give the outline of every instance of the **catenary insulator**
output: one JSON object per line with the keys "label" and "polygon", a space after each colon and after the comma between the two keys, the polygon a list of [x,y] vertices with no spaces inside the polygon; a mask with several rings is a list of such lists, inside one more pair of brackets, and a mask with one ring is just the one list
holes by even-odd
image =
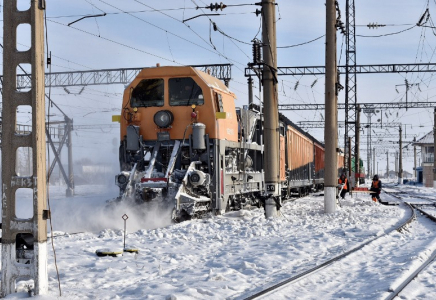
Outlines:
{"label": "catenary insulator", "polygon": [[257,64],[261,62],[261,46],[258,40],[253,40],[252,52],[253,54],[253,63]]}

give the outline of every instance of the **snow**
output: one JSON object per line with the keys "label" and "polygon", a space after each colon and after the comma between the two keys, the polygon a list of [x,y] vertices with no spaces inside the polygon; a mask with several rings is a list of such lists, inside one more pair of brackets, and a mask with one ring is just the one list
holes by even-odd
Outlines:
{"label": "snow", "polygon": [[[77,186],[75,198],[65,198],[65,187],[50,187],[50,202],[52,213],[54,244],[62,292],[60,298],[51,240],[47,242],[48,254],[49,293],[35,297],[39,299],[213,299],[241,299],[322,263],[359,245],[369,239],[382,235],[393,226],[397,226],[409,217],[409,212],[405,205],[387,206],[372,202],[368,194],[356,194],[353,198],[348,195],[334,214],[324,214],[324,196],[311,195],[285,204],[280,211],[281,217],[274,219],[265,219],[263,209],[244,210],[200,220],[195,220],[174,224],[161,220],[160,216],[168,220],[170,212],[162,212],[156,207],[127,207],[122,205],[106,208],[106,200],[114,198],[118,193],[115,187],[95,186]],[[429,257],[436,247],[436,225],[420,216],[406,231],[389,234],[365,247],[361,251],[310,277],[301,279],[282,293],[266,299],[338,299],[377,299],[388,296],[389,289],[394,289],[400,279],[409,276],[419,262]],[[436,267],[432,266],[413,283],[414,288],[406,288],[401,295],[403,299],[436,299],[435,278]],[[116,251],[123,248],[124,214],[128,214],[126,248],[138,249],[140,253],[127,253],[113,257],[98,257],[95,250],[107,250]],[[29,281],[21,282],[17,286],[18,293],[9,295],[8,299],[26,298]],[[405,186],[401,190],[436,196],[436,190]],[[396,201],[388,195],[382,194],[383,199]]]}

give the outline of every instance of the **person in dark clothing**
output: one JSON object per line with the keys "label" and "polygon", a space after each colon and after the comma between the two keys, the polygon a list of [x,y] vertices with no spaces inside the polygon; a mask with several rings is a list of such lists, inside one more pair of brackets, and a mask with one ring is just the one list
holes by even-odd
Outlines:
{"label": "person in dark clothing", "polygon": [[340,196],[343,200],[347,192],[349,192],[349,183],[347,178],[345,174],[342,174],[338,180],[338,184],[339,184],[338,188],[340,189]]}
{"label": "person in dark clothing", "polygon": [[374,202],[380,201],[380,195],[379,197],[382,187],[382,183],[379,179],[378,175],[374,175],[370,190],[370,191],[374,192],[370,194]]}

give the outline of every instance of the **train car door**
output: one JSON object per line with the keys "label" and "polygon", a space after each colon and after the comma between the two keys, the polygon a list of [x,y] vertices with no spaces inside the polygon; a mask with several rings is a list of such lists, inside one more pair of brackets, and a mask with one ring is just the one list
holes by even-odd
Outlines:
{"label": "train car door", "polygon": [[286,155],[285,136],[286,132],[285,131],[285,127],[281,125],[280,126],[280,155],[280,162],[279,160],[280,166],[280,181],[282,182],[286,180]]}

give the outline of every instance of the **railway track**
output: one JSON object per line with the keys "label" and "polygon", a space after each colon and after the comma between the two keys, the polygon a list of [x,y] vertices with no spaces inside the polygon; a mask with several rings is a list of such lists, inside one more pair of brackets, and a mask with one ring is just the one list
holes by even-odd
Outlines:
{"label": "railway track", "polygon": [[[386,300],[391,300],[398,296],[417,276],[431,264],[435,262],[436,256],[436,249],[433,249],[431,255],[423,262],[405,279],[401,282],[395,290],[391,291],[391,293],[387,298],[386,296]],[[436,217],[428,213],[420,207],[428,205],[436,206],[436,198],[428,196],[423,196],[415,194],[399,193],[401,194],[393,194],[393,196],[403,201],[406,200],[402,196],[408,195],[414,198],[430,201],[433,203],[429,204],[410,204],[415,210],[419,211],[419,213],[436,223]]]}
{"label": "railway track", "polygon": [[[322,295],[326,298],[334,298],[343,297],[347,298],[362,297],[362,294],[352,294],[353,286],[352,280],[356,277],[351,273],[362,272],[362,266],[355,266],[358,257],[367,256],[370,262],[360,263],[364,265],[378,266],[381,270],[378,278],[371,278],[378,281],[374,287],[369,284],[368,289],[374,289],[371,295],[365,298],[374,298],[393,299],[401,293],[417,275],[433,262],[436,256],[436,250],[431,250],[431,256],[425,239],[420,243],[415,242],[406,243],[411,234],[407,232],[408,224],[419,227],[427,215],[424,210],[405,202],[401,206],[405,208],[409,214],[405,222],[386,231],[381,235],[370,239],[356,247],[338,256],[328,260],[315,267],[261,290],[246,294],[234,299],[253,299],[292,298],[299,294],[303,294],[306,288],[309,292],[317,291],[317,295]],[[384,255],[388,250],[396,253],[390,253],[396,260],[406,257],[413,257],[412,267],[406,272],[399,266],[386,262]],[[350,293],[335,294],[323,293],[322,289],[328,286],[329,278],[334,280],[339,277],[344,279],[338,284],[343,284],[345,291],[349,289]],[[408,194],[395,195],[389,192],[390,196],[402,199]],[[418,249],[426,249],[417,254],[417,250],[412,247],[412,243],[416,243]],[[436,234],[430,234],[428,238],[436,241]],[[399,237],[396,231],[405,232],[403,236]],[[430,214],[431,221],[436,223],[436,218]],[[396,278],[397,274],[405,274],[400,279]],[[436,228],[436,224],[432,224],[432,232]],[[399,268],[399,271],[392,270],[388,268]],[[312,299],[303,295],[302,299]],[[398,265],[405,264],[411,262],[402,262]],[[412,223],[415,218],[419,221]],[[420,198],[412,194],[413,198]],[[337,269],[341,270],[339,274]],[[396,244],[397,240],[400,245]]]}

